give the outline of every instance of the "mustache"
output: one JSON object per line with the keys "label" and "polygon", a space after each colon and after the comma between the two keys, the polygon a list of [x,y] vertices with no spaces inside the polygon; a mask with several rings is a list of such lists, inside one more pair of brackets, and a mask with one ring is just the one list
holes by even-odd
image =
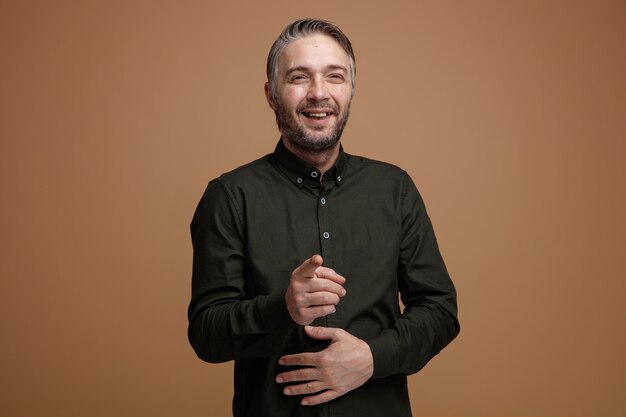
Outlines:
{"label": "mustache", "polygon": [[338,114],[340,109],[334,104],[326,102],[307,102],[297,106],[296,111],[297,113],[304,112],[310,110],[320,110],[318,109],[332,110],[333,113]]}

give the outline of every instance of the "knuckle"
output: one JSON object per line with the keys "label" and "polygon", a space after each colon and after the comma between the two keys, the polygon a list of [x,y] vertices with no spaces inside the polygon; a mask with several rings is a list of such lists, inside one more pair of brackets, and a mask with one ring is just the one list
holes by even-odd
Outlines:
{"label": "knuckle", "polygon": [[329,304],[331,300],[331,294],[329,293],[323,292],[325,293],[321,293],[320,298],[321,303],[324,304]]}
{"label": "knuckle", "polygon": [[329,373],[326,378],[325,381],[327,385],[334,388],[335,390],[337,387],[337,380],[333,375]]}
{"label": "knuckle", "polygon": [[303,309],[300,313],[296,315],[297,319],[296,320],[297,323],[303,326],[310,324],[314,319],[308,312]]}
{"label": "knuckle", "polygon": [[[317,359],[318,365],[322,367],[325,367],[329,365],[330,359],[329,355],[325,352],[321,352]],[[324,368],[324,372],[328,372],[325,370]]]}

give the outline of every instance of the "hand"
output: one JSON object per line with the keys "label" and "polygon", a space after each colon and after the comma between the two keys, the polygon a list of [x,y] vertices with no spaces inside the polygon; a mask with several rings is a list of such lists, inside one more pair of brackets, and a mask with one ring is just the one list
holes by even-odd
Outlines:
{"label": "hand", "polygon": [[343,395],[363,385],[373,375],[373,357],[368,344],[364,341],[339,328],[333,328],[305,326],[305,331],[310,337],[321,340],[331,340],[330,345],[322,352],[304,353],[284,356],[279,359],[279,364],[286,366],[303,366],[303,368],[278,374],[276,378],[277,383],[299,382],[301,381],[306,383],[291,385],[284,388],[283,393],[290,396],[320,393],[316,395],[303,397],[301,405],[315,405],[330,401]]}
{"label": "hand", "polygon": [[322,267],[323,260],[320,255],[316,255],[305,261],[297,268],[292,273],[289,285],[285,294],[287,308],[293,320],[300,325],[308,325],[315,319],[335,312],[335,306],[347,292],[343,287],[345,279],[330,268]]}

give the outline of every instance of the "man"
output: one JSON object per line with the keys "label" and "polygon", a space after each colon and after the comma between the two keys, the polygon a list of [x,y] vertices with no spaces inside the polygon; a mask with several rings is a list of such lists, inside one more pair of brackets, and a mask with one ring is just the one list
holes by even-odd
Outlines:
{"label": "man", "polygon": [[[191,303],[189,309],[189,339],[199,357],[209,362],[235,361],[234,416],[276,417],[289,416],[411,416],[406,376],[419,370],[458,334],[456,294],[441,256],[422,200],[408,174],[395,166],[344,153],[339,141],[348,117],[355,84],[355,60],[350,41],[337,26],[322,20],[303,19],[287,25],[269,52],[265,90],[269,105],[275,112],[281,138],[273,153],[211,181],[198,206],[191,225],[194,253]],[[401,312],[398,293],[405,307]]]}

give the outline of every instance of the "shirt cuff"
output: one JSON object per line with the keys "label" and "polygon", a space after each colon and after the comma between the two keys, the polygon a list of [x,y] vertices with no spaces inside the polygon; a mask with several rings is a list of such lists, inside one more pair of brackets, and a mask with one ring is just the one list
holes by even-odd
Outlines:
{"label": "shirt cuff", "polygon": [[283,293],[278,292],[264,296],[259,298],[258,307],[259,315],[262,321],[264,328],[269,332],[282,329],[283,328],[294,323],[287,309],[287,308]]}
{"label": "shirt cuff", "polygon": [[397,372],[399,362],[398,357],[399,353],[397,345],[394,343],[392,335],[388,334],[382,334],[365,342],[369,343],[368,344],[372,353],[374,368],[372,378],[381,378],[396,374]]}

